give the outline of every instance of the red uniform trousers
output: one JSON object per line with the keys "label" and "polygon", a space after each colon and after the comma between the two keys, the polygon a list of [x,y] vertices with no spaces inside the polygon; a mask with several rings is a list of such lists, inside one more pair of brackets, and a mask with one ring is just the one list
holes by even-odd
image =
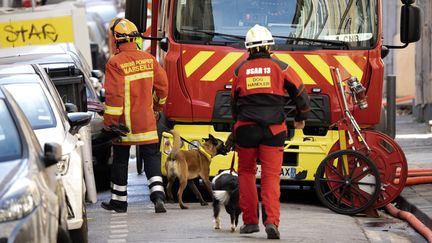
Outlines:
{"label": "red uniform trousers", "polygon": [[283,158],[283,147],[286,136],[286,128],[285,123],[264,127],[251,122],[246,122],[238,121],[234,126],[236,145],[236,150],[238,153],[238,168],[240,191],[240,204],[243,214],[243,220],[244,224],[258,224],[259,220],[259,207],[258,196],[256,188],[256,162],[258,158],[261,163],[261,184],[262,212],[264,225],[269,224],[274,224],[278,226],[280,221],[280,174]]}

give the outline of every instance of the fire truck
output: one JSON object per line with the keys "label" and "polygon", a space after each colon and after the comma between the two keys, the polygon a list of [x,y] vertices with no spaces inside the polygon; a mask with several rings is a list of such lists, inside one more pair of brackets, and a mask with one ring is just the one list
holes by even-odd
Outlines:
{"label": "fire truck", "polygon": [[[401,0],[400,39],[404,46],[391,46],[383,44],[382,29],[382,0],[162,0],[151,0],[151,23],[147,21],[147,0],[126,0],[126,17],[135,23],[142,33],[150,26],[151,53],[156,56],[168,74],[169,84],[169,93],[163,116],[159,121],[159,128],[163,130],[175,128],[185,140],[184,148],[194,149],[194,145],[210,134],[225,140],[230,132],[233,121],[231,116],[230,95],[234,70],[248,55],[244,45],[245,34],[255,23],[267,27],[272,33],[276,43],[272,47],[273,57],[287,63],[303,81],[311,98],[312,109],[303,130],[293,130],[295,107],[287,96],[285,107],[290,135],[285,144],[283,166],[280,179],[287,181],[313,181],[316,168],[326,155],[335,149],[334,145],[341,138],[336,126],[332,126],[341,117],[341,109],[337,102],[331,71],[331,67],[337,68],[344,80],[355,76],[366,90],[367,109],[354,106],[352,113],[361,128],[374,129],[380,122],[382,103],[384,68],[383,59],[391,48],[402,48],[420,39],[420,9],[414,5],[415,0]],[[212,160],[210,176],[214,176],[221,170],[230,168],[233,152],[225,156],[217,156]],[[161,143],[162,161],[162,169],[165,174],[163,165],[170,147],[170,139],[168,135],[162,135]],[[257,178],[261,175],[258,161]]]}

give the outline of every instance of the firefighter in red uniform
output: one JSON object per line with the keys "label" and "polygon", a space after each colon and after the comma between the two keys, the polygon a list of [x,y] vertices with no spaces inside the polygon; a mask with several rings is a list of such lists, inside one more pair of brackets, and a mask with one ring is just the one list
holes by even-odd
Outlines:
{"label": "firefighter in red uniform", "polygon": [[284,63],[271,57],[269,46],[274,44],[274,40],[269,30],[257,24],[247,32],[245,44],[250,56],[236,68],[232,88],[232,111],[235,122],[234,127],[234,135],[238,157],[238,169],[240,189],[240,206],[242,210],[244,224],[240,229],[241,234],[259,232],[258,197],[256,187],[256,162],[258,158],[261,164],[261,183],[262,215],[268,239],[280,239],[278,228],[280,220],[280,174],[283,157],[283,146],[287,136],[286,118],[284,112],[285,97],[286,91],[296,104],[297,112],[294,123],[295,129],[303,129],[305,125],[305,120],[310,107],[309,97],[300,79],[295,72]]}
{"label": "firefighter in red uniform", "polygon": [[149,183],[150,199],[155,205],[155,213],[167,212],[164,205],[165,196],[162,178],[155,114],[161,110],[166,100],[168,89],[168,82],[166,73],[152,55],[138,50],[134,39],[140,35],[135,25],[127,19],[117,19],[113,24],[112,30],[118,51],[116,55],[112,56],[106,64],[106,80],[105,84],[106,94],[106,109],[104,115],[104,129],[109,129],[111,125],[125,124],[130,132],[119,140],[113,142],[113,164],[111,170],[111,200],[107,202],[102,202],[101,206],[105,209],[123,213],[127,211],[127,183],[129,154],[131,145],[139,146],[139,151],[145,160],[144,167],[145,173]]}

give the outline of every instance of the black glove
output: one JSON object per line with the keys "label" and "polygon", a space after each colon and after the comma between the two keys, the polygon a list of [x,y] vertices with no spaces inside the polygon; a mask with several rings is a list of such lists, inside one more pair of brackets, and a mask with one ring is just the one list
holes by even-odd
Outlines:
{"label": "black glove", "polygon": [[91,141],[95,144],[101,144],[115,140],[119,139],[121,137],[126,136],[128,132],[129,134],[129,129],[124,125],[122,124],[118,124],[120,125],[112,125],[110,126],[110,130],[106,130],[102,128],[100,133],[96,135],[96,137]]}
{"label": "black glove", "polygon": [[128,135],[126,134],[130,132],[130,131],[128,127],[127,127],[123,124],[120,124],[116,125],[111,125],[110,128],[112,133],[116,134],[117,137],[123,137]]}
{"label": "black glove", "polygon": [[231,133],[228,137],[225,143],[225,147],[227,151],[229,151],[234,150],[235,142],[233,133]]}

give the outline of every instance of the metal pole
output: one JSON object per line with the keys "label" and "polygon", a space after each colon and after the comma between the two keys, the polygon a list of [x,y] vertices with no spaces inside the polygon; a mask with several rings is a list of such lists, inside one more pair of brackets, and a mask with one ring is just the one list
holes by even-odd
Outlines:
{"label": "metal pole", "polygon": [[387,102],[387,133],[390,137],[395,138],[396,128],[396,76],[394,75],[388,75],[387,78],[386,88],[387,98],[386,96]]}

